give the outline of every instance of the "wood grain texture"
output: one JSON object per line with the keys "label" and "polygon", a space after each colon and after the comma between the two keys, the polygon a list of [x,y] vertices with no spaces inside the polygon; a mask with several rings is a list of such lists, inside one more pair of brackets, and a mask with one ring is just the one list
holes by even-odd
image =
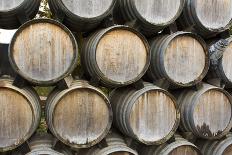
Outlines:
{"label": "wood grain texture", "polygon": [[131,112],[130,117],[130,121],[131,127],[135,135],[137,135],[140,139],[145,140],[148,142],[152,142],[157,141],[163,138],[169,134],[172,130],[176,121],[177,113],[174,101],[168,96],[164,93],[159,91],[152,90],[143,94],[143,95],[139,97],[133,106]]}
{"label": "wood grain texture", "polygon": [[229,24],[232,19],[232,0],[203,0],[205,1],[199,0],[195,0],[193,3],[195,4],[195,8],[197,16],[200,21],[206,28],[213,29],[217,29],[225,27]]}
{"label": "wood grain texture", "polygon": [[1,87],[0,90],[0,148],[3,148],[11,146],[16,145],[23,139],[24,139],[30,130],[33,123],[34,118],[33,114],[33,110],[31,107],[29,102],[23,95],[12,89],[4,88]]}
{"label": "wood grain texture", "polygon": [[151,23],[160,24],[168,23],[176,16],[180,9],[182,1],[180,0],[140,0],[134,0],[134,2],[135,6],[142,17],[147,21]]}
{"label": "wood grain texture", "polygon": [[144,69],[147,63],[147,61],[148,55],[146,46],[141,38],[134,33],[126,30],[122,30],[118,29],[120,30],[116,30],[106,33],[100,41],[99,41],[96,52],[96,60],[99,68],[104,75],[108,78],[114,81],[121,82],[127,82],[136,78]]}
{"label": "wood grain texture", "polygon": [[23,1],[26,1],[24,0],[1,0],[0,3],[0,11],[5,11],[13,9],[20,5]]}
{"label": "wood grain texture", "polygon": [[199,152],[196,151],[196,149],[190,146],[181,146],[175,149],[171,152],[167,155],[199,155]]}
{"label": "wood grain texture", "polygon": [[62,0],[62,2],[66,8],[76,15],[80,17],[87,18],[92,18],[100,16],[104,14],[111,6],[113,2],[113,0],[78,0]]}
{"label": "wood grain texture", "polygon": [[30,25],[23,28],[21,32],[17,34],[15,42],[11,45],[12,47],[12,58],[19,70],[24,76],[36,81],[40,81],[44,82],[48,81],[53,80],[60,77],[69,70],[73,63],[76,53],[74,45],[70,36],[67,32],[63,30],[63,28],[55,24],[50,23],[46,22],[41,22],[39,23],[33,23]]}
{"label": "wood grain texture", "polygon": [[114,153],[109,154],[111,155],[132,155],[132,154],[125,152],[116,152]]}
{"label": "wood grain texture", "polygon": [[232,143],[231,145],[227,147],[225,151],[224,150],[223,155],[231,155],[232,153]]}
{"label": "wood grain texture", "polygon": [[200,96],[194,108],[193,117],[194,122],[196,126],[203,127],[205,126],[213,135],[220,132],[220,131],[224,131],[229,124],[231,119],[232,113],[231,108],[231,104],[227,96],[223,93],[219,91],[214,90],[210,90],[206,92],[201,96]]}
{"label": "wood grain texture", "polygon": [[169,44],[167,48],[164,52],[164,64],[165,70],[167,74],[170,78],[176,82],[184,84],[192,82],[196,79],[198,79],[204,70],[206,62],[206,55],[203,47],[199,41],[194,38],[190,36],[178,36],[172,40]]}
{"label": "wood grain texture", "polygon": [[104,134],[109,122],[109,110],[107,105],[103,98],[90,89],[77,89],[62,97],[60,101],[56,105],[53,116],[53,121],[54,127],[59,136],[68,141],[69,143],[82,145],[87,144],[94,141]]}
{"label": "wood grain texture", "polygon": [[223,54],[222,58],[222,62],[221,60],[222,64],[223,70],[225,74],[228,79],[228,80],[232,82],[232,68],[231,70],[232,66],[232,60],[231,62],[232,58],[232,44],[231,42],[229,46],[228,46]]}

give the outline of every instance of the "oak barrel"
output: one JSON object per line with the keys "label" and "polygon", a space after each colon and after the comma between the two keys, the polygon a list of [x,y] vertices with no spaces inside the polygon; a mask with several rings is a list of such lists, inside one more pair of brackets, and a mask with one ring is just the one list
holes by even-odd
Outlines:
{"label": "oak barrel", "polygon": [[178,20],[182,28],[196,32],[200,34],[206,38],[210,37],[213,35],[224,31],[230,27],[232,23],[232,0],[203,0],[205,1],[199,0],[186,0],[185,7],[182,14]]}
{"label": "oak barrel", "polygon": [[220,88],[204,83],[199,90],[189,89],[183,90],[179,95],[178,99],[178,103],[180,107],[181,112],[181,121],[180,126],[183,132],[192,132],[196,136],[200,138],[212,140],[213,139],[219,139],[227,134],[230,130],[232,126],[232,99],[230,94],[221,88]]}
{"label": "oak barrel", "polygon": [[[178,18],[181,13],[183,9],[185,0],[132,0],[117,0],[117,2],[116,6],[114,10],[114,16],[115,20],[122,24],[129,23],[133,25],[130,25],[134,27],[138,29],[144,34],[148,36],[152,35],[160,31],[172,23]],[[122,20],[123,17],[123,22]]]}
{"label": "oak barrel", "polygon": [[148,83],[144,83],[144,88],[138,90],[131,86],[123,88],[119,88],[113,91],[110,98],[113,110],[114,116],[114,124],[121,132],[130,137],[136,140],[148,145],[159,144],[163,143],[169,139],[175,132],[179,124],[180,116],[179,110],[175,100],[173,96],[166,91],[152,84]]}
{"label": "oak barrel", "polygon": [[201,149],[202,153],[205,155],[231,155],[232,153],[232,137],[230,133],[229,135],[228,135],[224,138],[220,139],[222,140],[208,141],[198,141],[198,144]]}
{"label": "oak barrel", "polygon": [[147,78],[152,81],[158,81],[164,79],[173,87],[187,87],[195,85],[203,79],[208,71],[209,67],[209,56],[206,44],[203,39],[196,35],[192,33],[186,32],[176,32],[176,33],[169,35],[160,36],[155,38],[150,41],[151,49],[151,61],[150,66],[146,75]]}
{"label": "oak barrel", "polygon": [[81,55],[82,65],[84,69],[87,76],[99,82],[103,85],[110,87],[119,87],[131,84],[139,80],[146,72],[150,62],[150,51],[149,46],[145,38],[139,33],[133,29],[126,26],[113,26],[99,31],[94,34],[87,39],[84,44],[82,50]]}
{"label": "oak barrel", "polygon": [[70,88],[62,91],[58,89],[54,90],[49,96],[47,100],[46,107],[46,118],[48,126],[51,131],[59,140],[68,145],[74,148],[84,148],[92,146],[100,142],[107,134],[111,126],[112,120],[112,110],[108,98],[104,95],[102,91],[90,85],[85,81],[75,81],[71,84]]}
{"label": "oak barrel", "polygon": [[39,124],[40,120],[41,110],[39,97],[36,93],[32,88],[27,87],[20,89],[12,85],[13,81],[9,79],[3,78],[0,81],[0,138],[0,152],[3,152],[14,149],[25,142],[36,130]]}
{"label": "oak barrel", "polygon": [[159,146],[146,146],[141,149],[140,150],[140,155],[202,155],[199,149],[195,145],[180,137],[176,138],[175,139],[175,140],[171,142],[163,144]]}
{"label": "oak barrel", "polygon": [[85,149],[81,150],[76,154],[78,155],[138,155],[137,151],[135,150],[134,150],[128,146],[122,136],[117,133],[113,132],[111,132],[105,137],[106,146],[101,148],[102,147],[96,146],[95,146],[89,149]]}
{"label": "oak barrel", "polygon": [[72,1],[68,0],[49,0],[49,5],[53,14],[57,16],[58,18],[61,17],[63,21],[62,22],[71,29],[78,32],[81,31],[86,32],[91,30],[95,28],[105,19],[110,15],[115,4],[115,0],[100,0],[102,1],[96,0],[76,0]]}
{"label": "oak barrel", "polygon": [[206,77],[208,79],[216,79],[220,80],[223,85],[224,83],[227,88],[231,88],[232,86],[232,74],[231,70],[232,66],[232,60],[231,62],[232,56],[232,37],[230,38],[217,40],[215,41],[209,45],[210,57],[210,69]]}
{"label": "oak barrel", "polygon": [[28,20],[33,19],[36,15],[39,9],[40,4],[41,0],[1,0],[0,3],[0,28],[7,29],[15,29],[19,27],[22,23],[21,24],[20,20]]}
{"label": "oak barrel", "polygon": [[71,32],[65,26],[58,22],[54,20],[48,19],[37,19],[28,22],[21,26],[14,35],[9,48],[9,56],[10,62],[14,70],[21,76],[25,79],[34,84],[39,85],[51,85],[59,81],[70,74],[74,69],[77,63],[78,55],[78,47],[75,38]]}

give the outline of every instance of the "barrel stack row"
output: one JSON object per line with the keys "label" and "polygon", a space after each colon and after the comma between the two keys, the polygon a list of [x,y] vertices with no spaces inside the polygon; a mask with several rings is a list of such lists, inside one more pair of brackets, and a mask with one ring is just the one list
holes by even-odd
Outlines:
{"label": "barrel stack row", "polygon": [[[232,39],[227,34],[232,22],[232,0],[211,0],[203,2],[202,0],[96,0],[77,1],[61,0],[48,0],[54,19],[34,19],[39,8],[40,0],[1,0],[0,5],[0,28],[9,29],[18,28],[9,45],[0,44],[0,52],[9,56],[0,56],[0,152],[15,155],[25,154],[30,155],[43,154],[66,155],[184,155],[224,155],[231,154],[232,139],[230,133],[232,126],[232,94],[230,89],[232,85],[231,59]],[[45,109],[41,109],[41,101],[33,86],[56,86],[52,92],[47,97]],[[41,118],[44,111],[50,135],[36,133]],[[73,75],[79,60],[84,74]],[[103,85],[110,93],[104,92],[100,89]]]}

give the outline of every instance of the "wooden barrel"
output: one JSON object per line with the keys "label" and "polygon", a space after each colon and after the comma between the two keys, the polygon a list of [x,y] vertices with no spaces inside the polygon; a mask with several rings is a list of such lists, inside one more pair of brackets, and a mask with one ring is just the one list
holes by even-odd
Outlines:
{"label": "wooden barrel", "polygon": [[219,79],[227,88],[231,88],[232,86],[232,74],[231,70],[232,64],[231,58],[232,60],[232,38],[227,38],[229,39],[224,39],[218,40],[214,42],[209,45],[210,57],[210,69],[206,77],[208,79]]}
{"label": "wooden barrel", "polygon": [[163,143],[169,139],[175,132],[179,124],[180,114],[174,98],[167,91],[160,88],[152,84],[148,83],[144,83],[144,88],[137,90],[132,87],[119,88],[113,91],[111,95],[111,102],[113,110],[114,116],[114,124],[121,132],[130,137],[136,140],[148,145],[159,144]]}
{"label": "wooden barrel", "polygon": [[102,140],[107,134],[111,126],[112,120],[112,111],[111,106],[107,98],[103,93],[103,92],[84,81],[74,81],[70,88],[62,91],[58,89],[53,91],[47,100],[46,107],[46,118],[48,126],[51,131],[59,140],[68,145],[74,148],[84,148],[92,146],[96,144]]}
{"label": "wooden barrel", "polygon": [[[183,9],[185,0],[142,0],[144,1],[138,0],[118,0],[114,11],[114,16],[116,21],[123,22],[120,24],[124,24],[126,22],[134,23],[131,25],[138,29],[144,34],[148,36],[149,36],[160,31],[172,23],[178,18],[181,13]],[[120,21],[123,17],[124,21]]]}
{"label": "wooden barrel", "polygon": [[184,28],[198,33],[207,38],[213,35],[224,31],[230,27],[232,23],[232,0],[209,0],[205,1],[199,0],[186,0],[185,7],[183,12],[179,19],[180,25]]}
{"label": "wooden barrel", "polygon": [[49,0],[49,5],[53,14],[59,17],[62,17],[63,23],[69,27],[71,29],[78,32],[81,31],[85,32],[93,29],[99,25],[103,20],[109,16],[112,11],[113,8],[116,0],[101,0],[103,1],[95,0],[84,0],[86,1],[78,0],[73,1],[67,0]]}
{"label": "wooden barrel", "polygon": [[131,84],[139,80],[146,72],[150,62],[150,53],[149,46],[146,40],[143,36],[133,29],[126,26],[115,26],[97,31],[94,35],[90,36],[83,46],[81,54],[82,60],[82,66],[84,67],[86,75],[106,86],[111,87],[118,87]]}
{"label": "wooden barrel", "polygon": [[98,146],[92,147],[94,148],[79,150],[80,151],[76,154],[79,155],[138,155],[137,151],[136,151],[132,149],[128,146],[127,145],[124,139],[118,134],[114,132],[110,132],[106,137],[105,139],[106,145],[103,147],[102,148]]}
{"label": "wooden barrel", "polygon": [[188,87],[196,84],[202,80],[205,76],[209,68],[209,56],[206,44],[200,37],[192,33],[184,32],[178,32],[173,34],[159,37],[155,38],[151,41],[151,63],[149,68],[147,74],[148,79],[152,81],[158,81],[164,79],[173,87]]}
{"label": "wooden barrel", "polygon": [[140,149],[140,155],[202,155],[199,149],[193,144],[182,138],[176,138],[175,141],[169,142],[171,143],[166,143],[159,146],[147,146]]}
{"label": "wooden barrel", "polygon": [[181,92],[178,98],[178,103],[180,107],[181,113],[181,121],[180,126],[183,131],[188,132],[192,132],[196,136],[205,139],[218,139],[222,137],[227,134],[230,130],[232,126],[232,99],[229,93],[222,89],[208,84],[203,83],[203,87],[198,90],[188,89]]}
{"label": "wooden barrel", "polygon": [[227,135],[226,137],[220,140],[212,141],[204,141],[198,142],[199,147],[200,147],[203,154],[206,155],[231,155],[232,153],[232,137],[231,135]]}
{"label": "wooden barrel", "polygon": [[29,144],[30,152],[25,155],[72,155],[72,152],[67,150],[68,149],[64,146],[60,147],[60,149],[63,149],[64,154],[59,151],[55,150],[54,146],[55,142],[56,139],[52,136],[48,134],[37,134],[30,139]]}
{"label": "wooden barrel", "polygon": [[64,26],[60,23],[56,21],[49,19],[38,19],[27,22],[19,28],[13,37],[10,45],[9,54],[10,62],[14,70],[25,79],[34,84],[39,85],[50,85],[55,83],[67,76],[73,71],[77,63],[78,53],[78,49],[77,44],[75,38],[71,32]]}
{"label": "wooden barrel", "polygon": [[0,79],[0,135],[0,152],[2,152],[14,149],[25,142],[36,130],[39,124],[40,120],[40,116],[41,110],[39,97],[34,90],[30,88],[26,88],[20,89],[12,85],[13,80],[5,79]]}
{"label": "wooden barrel", "polygon": [[21,24],[20,20],[24,18],[26,18],[26,20],[33,19],[36,15],[38,11],[40,4],[41,0],[1,0],[0,5],[0,28],[7,29],[14,29],[18,28]]}

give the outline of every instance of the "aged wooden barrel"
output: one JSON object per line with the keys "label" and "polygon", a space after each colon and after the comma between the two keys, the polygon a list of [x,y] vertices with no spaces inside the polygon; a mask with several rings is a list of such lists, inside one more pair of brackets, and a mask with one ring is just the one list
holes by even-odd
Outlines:
{"label": "aged wooden barrel", "polygon": [[105,138],[106,146],[101,148],[102,147],[97,146],[93,147],[94,148],[80,150],[77,154],[78,155],[138,155],[137,151],[135,150],[134,150],[128,146],[127,145],[124,139],[119,134],[114,132],[110,132]]}
{"label": "aged wooden barrel", "polygon": [[150,53],[149,46],[146,40],[143,36],[133,29],[126,26],[113,26],[99,31],[93,35],[89,37],[83,46],[81,54],[82,60],[82,66],[84,67],[86,75],[89,77],[94,78],[102,84],[109,87],[118,87],[131,84],[139,80],[146,72],[150,62]]}
{"label": "aged wooden barrel", "polygon": [[51,131],[59,140],[68,145],[74,148],[84,148],[92,146],[96,144],[102,140],[107,134],[111,126],[112,120],[112,110],[109,101],[102,91],[90,85],[85,81],[74,81],[70,88],[62,91],[58,89],[53,91],[47,100],[46,113],[46,118],[48,126]]}
{"label": "aged wooden barrel", "polygon": [[[1,0],[0,5],[0,28],[7,29],[14,29],[18,28],[21,24],[20,20],[24,18],[29,18],[25,20],[33,19],[37,13],[40,5],[41,0]],[[26,16],[28,17],[25,17]]]}
{"label": "aged wooden barrel", "polygon": [[30,152],[29,152],[25,155],[72,155],[74,154],[70,151],[64,146],[58,146],[61,148],[58,148],[64,151],[57,151],[54,145],[56,139],[52,136],[48,134],[38,134],[34,136],[30,139],[29,143]]}
{"label": "aged wooden barrel", "polygon": [[186,2],[184,10],[182,14],[179,19],[180,25],[184,28],[198,33],[207,38],[213,35],[224,31],[230,27],[232,23],[232,0],[208,0],[204,1],[200,0],[186,0]]}
{"label": "aged wooden barrel", "polygon": [[202,87],[197,91],[193,89],[187,89],[181,92],[178,98],[178,103],[180,107],[181,113],[181,121],[180,126],[183,131],[188,132],[192,132],[196,136],[201,138],[210,140],[215,139],[219,139],[227,134],[230,130],[232,126],[232,99],[230,94],[224,90],[220,88],[204,83]]}
{"label": "aged wooden barrel", "polygon": [[188,87],[196,84],[202,80],[205,76],[209,68],[209,56],[206,44],[200,37],[192,33],[186,32],[178,32],[173,34],[158,37],[151,40],[151,63],[149,68],[147,74],[148,79],[152,81],[158,81],[164,79],[173,87]]}
{"label": "aged wooden barrel", "polygon": [[208,79],[219,79],[227,88],[231,88],[232,86],[232,74],[231,70],[232,64],[231,58],[232,60],[232,38],[226,38],[228,39],[223,39],[215,41],[209,45],[210,57],[210,69],[206,77]]}
{"label": "aged wooden barrel", "polygon": [[212,141],[204,141],[198,142],[199,147],[200,147],[203,154],[206,155],[231,155],[232,153],[232,138],[231,134],[229,135],[228,135],[224,138],[220,140]]}
{"label": "aged wooden barrel", "polygon": [[13,37],[9,48],[9,56],[10,62],[14,70],[21,76],[30,82],[37,85],[50,85],[55,83],[67,76],[73,71],[77,63],[78,53],[78,49],[77,44],[75,38],[71,32],[64,26],[60,23],[56,21],[49,19],[38,19],[27,22],[19,28]]}
{"label": "aged wooden barrel", "polygon": [[0,152],[2,152],[14,149],[25,142],[36,130],[39,124],[40,120],[40,116],[41,110],[39,97],[33,89],[27,87],[20,89],[12,85],[13,81],[9,79],[0,79],[0,136]]}
{"label": "aged wooden barrel", "polygon": [[159,144],[163,143],[169,139],[175,132],[179,124],[180,116],[178,107],[177,107],[175,99],[167,91],[160,88],[152,84],[148,83],[144,83],[144,88],[137,90],[131,86],[123,88],[119,88],[115,90],[111,93],[111,102],[113,110],[114,116],[114,124],[121,132],[130,137],[136,140],[148,145]]}
{"label": "aged wooden barrel", "polygon": [[105,18],[110,15],[115,4],[115,0],[100,0],[102,1],[96,0],[84,0],[86,1],[80,0],[71,1],[69,0],[49,0],[49,5],[53,14],[59,17],[63,18],[63,23],[71,29],[75,31],[82,31],[84,32],[89,31],[93,29],[99,25]]}
{"label": "aged wooden barrel", "polygon": [[[149,36],[160,31],[172,23],[178,18],[181,13],[183,9],[185,0],[132,0],[118,0],[114,11],[114,16],[116,21],[120,21],[123,25],[126,22],[132,22],[134,27],[138,29],[144,34],[148,36]],[[120,20],[123,18],[124,22]]]}
{"label": "aged wooden barrel", "polygon": [[159,146],[146,146],[141,149],[139,149],[140,151],[140,155],[202,155],[199,149],[193,144],[182,138],[176,138],[176,140],[169,143],[166,143]]}

